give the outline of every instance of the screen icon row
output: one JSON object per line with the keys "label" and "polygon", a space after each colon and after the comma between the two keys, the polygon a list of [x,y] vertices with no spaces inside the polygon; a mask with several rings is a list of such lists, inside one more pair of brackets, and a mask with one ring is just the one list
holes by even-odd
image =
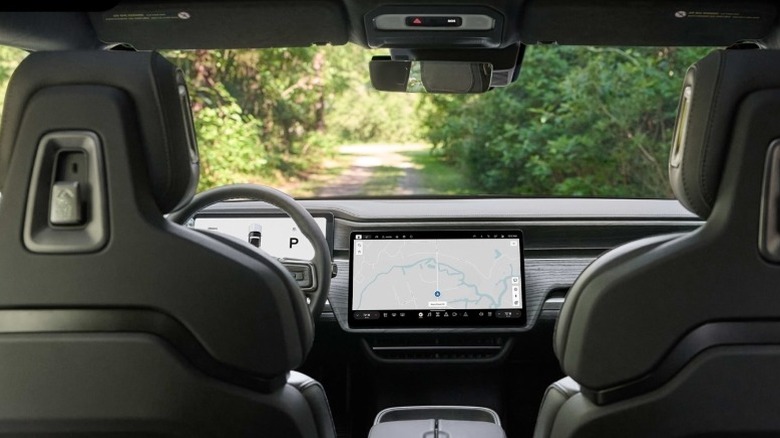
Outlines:
{"label": "screen icon row", "polygon": [[417,320],[434,319],[447,319],[456,318],[460,319],[481,318],[518,318],[522,316],[522,310],[439,310],[435,311],[429,311],[417,312]]}
{"label": "screen icon row", "polygon": [[[520,286],[518,285],[514,285],[511,287],[512,295],[512,306],[515,307],[522,307],[521,294]],[[515,279],[518,277],[513,277],[511,282],[515,283]]]}
{"label": "screen icon row", "polygon": [[[477,312],[473,311],[470,313],[466,310],[461,311],[436,311],[418,312],[418,319],[433,318],[459,318],[457,317],[465,318],[469,318],[469,314],[474,317],[481,316],[485,316],[486,312]],[[493,311],[491,311],[489,316],[492,316]]]}
{"label": "screen icon row", "polygon": [[496,312],[496,317],[501,318],[519,318],[523,315],[521,310],[499,310],[497,311]]}
{"label": "screen icon row", "polygon": [[[486,233],[481,233],[477,234],[473,234],[471,238],[477,238],[488,239],[492,238],[494,239],[498,238],[503,239],[514,239],[518,238],[518,234],[508,234]],[[518,241],[509,242],[511,246],[517,246]]]}
{"label": "screen icon row", "polygon": [[364,235],[360,234],[356,234],[354,237],[355,240],[374,239],[413,239],[415,234],[402,234],[384,235],[376,234],[372,235],[370,234]]}
{"label": "screen icon row", "polygon": [[518,318],[522,316],[522,310],[439,310],[435,311],[405,312],[364,311],[356,311],[352,313],[355,320],[402,319],[410,317],[415,317],[419,320],[434,319],[458,319],[501,318]]}

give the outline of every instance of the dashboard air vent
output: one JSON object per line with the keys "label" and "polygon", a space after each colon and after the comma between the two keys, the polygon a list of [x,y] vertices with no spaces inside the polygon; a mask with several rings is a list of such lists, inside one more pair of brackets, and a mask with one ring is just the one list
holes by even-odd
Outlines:
{"label": "dashboard air vent", "polygon": [[364,339],[364,345],[368,353],[373,359],[382,362],[489,362],[497,361],[504,357],[511,343],[507,338],[492,335],[478,336],[401,336],[379,337]]}

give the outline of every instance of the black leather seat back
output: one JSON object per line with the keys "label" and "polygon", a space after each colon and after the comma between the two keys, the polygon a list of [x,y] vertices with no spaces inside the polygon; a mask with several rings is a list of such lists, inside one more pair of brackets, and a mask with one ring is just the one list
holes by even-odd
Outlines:
{"label": "black leather seat back", "polygon": [[[250,255],[194,231],[168,222],[162,215],[189,201],[197,178],[197,153],[184,83],[179,70],[156,53],[104,52],[32,53],[16,71],[8,88],[0,143],[0,354],[5,360],[0,376],[0,434],[15,428],[38,434],[70,424],[70,431],[140,431],[187,436],[216,436],[219,423],[228,430],[263,431],[274,436],[315,436],[311,414],[302,395],[286,384],[288,371],[302,363],[313,341],[313,324],[304,299],[293,279],[277,261]],[[53,186],[60,181],[80,180],[82,218],[77,225],[52,223]],[[83,155],[63,167],[61,163],[71,152]],[[183,432],[177,427],[190,422],[197,433]]]}
{"label": "black leather seat back", "polygon": [[587,269],[571,290],[556,327],[555,348],[565,372],[582,385],[593,390],[610,388],[641,378],[657,366],[684,336],[707,322],[775,318],[780,315],[780,295],[774,292],[780,279],[780,266],[766,262],[759,253],[758,247],[764,163],[768,147],[780,134],[780,125],[772,112],[759,110],[772,107],[771,93],[780,88],[780,53],[772,51],[717,51],[693,66],[685,81],[692,91],[688,126],[679,128],[687,134],[672,154],[670,174],[675,192],[683,203],[708,221],[699,231],[680,237],[636,242],[604,255]]}
{"label": "black leather seat back", "polygon": [[765,171],[780,164],[767,162],[769,148],[780,136],[780,51],[751,51],[716,51],[692,67],[686,77],[676,136],[670,159],[670,178],[676,195],[685,206],[707,220],[703,227],[689,234],[652,237],[622,246],[602,256],[584,271],[569,293],[556,327],[555,348],[564,372],[581,386],[581,393],[567,392],[565,397],[556,397],[557,410],[544,406],[536,437],[655,436],[774,436],[780,433],[780,420],[775,414],[780,383],[775,375],[780,362],[780,294],[780,266],[761,254],[766,211],[779,209],[778,200],[766,197]]}

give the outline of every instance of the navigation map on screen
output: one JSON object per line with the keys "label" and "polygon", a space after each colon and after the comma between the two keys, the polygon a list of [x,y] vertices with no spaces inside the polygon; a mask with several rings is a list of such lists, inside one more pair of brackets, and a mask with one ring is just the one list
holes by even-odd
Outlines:
{"label": "navigation map on screen", "polygon": [[351,240],[351,320],[393,325],[406,325],[410,323],[424,325],[456,325],[489,323],[495,319],[514,319],[522,317],[524,301],[523,290],[522,240],[520,232],[459,232],[355,233]]}

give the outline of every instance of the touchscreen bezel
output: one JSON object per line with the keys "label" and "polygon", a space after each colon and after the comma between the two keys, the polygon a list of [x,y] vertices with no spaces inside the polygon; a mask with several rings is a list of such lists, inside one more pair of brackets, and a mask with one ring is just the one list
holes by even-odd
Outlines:
{"label": "touchscreen bezel", "polygon": [[[350,328],[479,328],[502,327],[522,327],[526,325],[527,317],[527,305],[526,296],[527,288],[524,265],[525,259],[523,233],[518,229],[501,229],[479,230],[470,229],[468,230],[414,230],[392,231],[353,231],[349,238],[350,258],[348,286],[348,324]],[[510,238],[517,238],[519,242],[521,289],[521,308],[503,309],[474,309],[474,313],[469,313],[465,319],[459,311],[457,317],[443,317],[443,311],[452,309],[405,309],[353,310],[354,278],[354,248],[357,234],[363,237],[368,236],[375,240],[387,239],[400,240],[409,239],[411,235],[413,240],[434,239],[471,239]],[[379,318],[365,317],[368,312],[380,312]],[[496,312],[512,311],[511,317],[499,316]],[[427,317],[429,313],[441,312],[441,317]],[[424,318],[418,318],[419,312],[424,312]],[[470,308],[465,311],[471,312]]]}

